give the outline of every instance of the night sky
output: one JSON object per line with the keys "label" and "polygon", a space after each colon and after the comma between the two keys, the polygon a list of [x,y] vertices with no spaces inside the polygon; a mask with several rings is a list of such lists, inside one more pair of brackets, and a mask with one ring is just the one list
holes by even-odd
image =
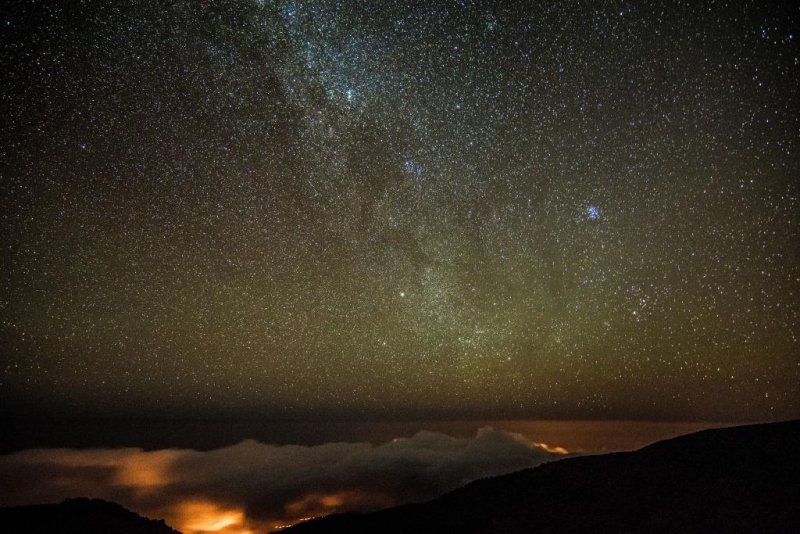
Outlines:
{"label": "night sky", "polygon": [[800,6],[795,2],[656,2],[302,1],[5,2],[0,14],[2,255],[0,406],[6,415],[238,415],[292,418],[504,417],[610,419],[776,419],[800,416]]}

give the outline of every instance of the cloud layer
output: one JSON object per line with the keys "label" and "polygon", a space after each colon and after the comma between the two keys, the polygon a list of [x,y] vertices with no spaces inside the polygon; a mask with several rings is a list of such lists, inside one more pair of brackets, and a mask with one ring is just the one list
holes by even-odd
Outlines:
{"label": "cloud layer", "polygon": [[425,500],[479,478],[501,474],[533,466],[559,457],[566,451],[526,440],[523,436],[484,427],[472,438],[457,438],[424,430],[409,438],[399,438],[377,446],[369,443],[329,443],[317,446],[269,445],[249,440],[230,447],[205,452],[183,449],[170,449],[148,452],[137,449],[34,449],[0,457],[0,505],[13,505],[58,501],[69,496],[87,496],[111,499],[150,517],[163,517],[182,532],[212,532],[243,533],[258,529],[273,529],[309,517],[350,510],[370,510],[402,503]]}

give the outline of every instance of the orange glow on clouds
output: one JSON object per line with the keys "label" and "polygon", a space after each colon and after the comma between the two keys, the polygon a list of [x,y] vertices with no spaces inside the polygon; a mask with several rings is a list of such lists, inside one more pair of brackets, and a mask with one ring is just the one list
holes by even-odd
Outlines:
{"label": "orange glow on clouds", "polygon": [[140,452],[123,458],[117,465],[117,480],[120,484],[133,487],[144,493],[155,490],[159,487],[175,481],[175,477],[170,475],[169,467],[175,459],[181,456],[181,451],[168,449],[159,451],[147,452]]}
{"label": "orange glow on clouds", "polygon": [[240,509],[224,508],[210,501],[195,500],[181,503],[171,511],[172,523],[168,518],[167,523],[178,525],[178,529],[185,534],[219,533],[224,534],[250,534],[254,531],[247,527],[244,511]]}
{"label": "orange glow on clouds", "polygon": [[347,490],[325,494],[319,493],[311,493],[297,500],[286,505],[285,509],[289,517],[295,522],[306,518],[326,515],[356,508],[363,508],[374,509],[392,506],[396,503],[394,499],[378,492],[369,492],[357,490]]}
{"label": "orange glow on clouds", "polygon": [[562,447],[558,446],[551,446],[545,443],[538,442],[540,443],[533,443],[537,446],[551,453],[561,455],[565,455],[570,454],[568,450]]}
{"label": "orange glow on clouds", "polygon": [[[160,518],[185,534],[249,534],[276,530],[307,519],[339,512],[376,510],[415,500],[426,500],[478,478],[534,466],[567,453],[565,448],[534,442],[519,434],[482,427],[473,438],[456,438],[441,433],[425,432],[379,445],[339,442],[307,447],[294,445],[280,446],[248,441],[233,446],[205,452],[185,449],[146,451],[136,448],[79,450],[65,449],[32,449],[0,457],[0,480],[15,481],[6,485],[15,491],[5,495],[0,492],[0,506],[59,502],[65,498],[82,496],[112,501],[149,518]],[[409,490],[408,479],[418,481],[420,489]]]}

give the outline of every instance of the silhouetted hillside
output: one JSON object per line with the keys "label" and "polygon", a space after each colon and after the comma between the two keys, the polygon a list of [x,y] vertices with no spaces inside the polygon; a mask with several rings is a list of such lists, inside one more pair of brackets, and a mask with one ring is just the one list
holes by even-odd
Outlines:
{"label": "silhouetted hillside", "polygon": [[427,503],[402,506],[369,514],[340,514],[304,523],[282,532],[305,534],[341,532],[356,533],[445,532],[450,533],[645,532],[800,532],[800,421],[793,421],[704,431],[659,442],[634,452],[570,458],[507,475],[475,482]]}
{"label": "silhouetted hillside", "polygon": [[162,520],[147,519],[115,503],[97,499],[77,498],[79,499],[68,499],[59,504],[39,505],[4,508],[0,508],[0,522],[3,526],[2,532],[26,534],[91,534],[95,533],[112,534],[181,534],[171,528]]}

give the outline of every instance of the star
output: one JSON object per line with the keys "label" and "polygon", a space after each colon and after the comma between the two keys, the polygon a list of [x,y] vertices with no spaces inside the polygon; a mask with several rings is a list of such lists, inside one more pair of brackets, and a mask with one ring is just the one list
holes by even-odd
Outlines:
{"label": "star", "polygon": [[200,8],[190,1],[173,2],[168,9],[93,9],[90,3],[13,2],[3,13],[4,98],[3,249],[11,271],[4,281],[0,321],[4,342],[0,405],[47,415],[55,410],[203,414],[255,413],[267,417],[312,417],[335,406],[340,417],[424,416],[435,411],[476,418],[490,404],[498,417],[761,419],[798,416],[800,368],[788,355],[800,353],[798,159],[797,9],[755,1],[744,11],[666,4],[659,10],[594,2],[536,10],[524,2],[371,2],[254,0]]}

